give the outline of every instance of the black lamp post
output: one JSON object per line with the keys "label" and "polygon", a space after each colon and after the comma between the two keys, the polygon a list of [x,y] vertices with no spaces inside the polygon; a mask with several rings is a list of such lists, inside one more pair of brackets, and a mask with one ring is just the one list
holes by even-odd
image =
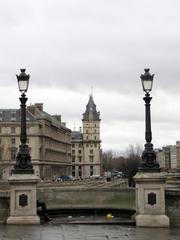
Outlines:
{"label": "black lamp post", "polygon": [[29,152],[29,148],[27,144],[26,145],[27,140],[26,125],[26,105],[27,99],[25,93],[28,89],[29,81],[30,76],[25,73],[25,70],[27,69],[21,69],[21,71],[20,75],[16,75],[18,82],[19,89],[21,93],[22,93],[20,99],[19,97],[21,104],[21,132],[20,139],[21,143],[19,147],[19,151],[16,158],[16,163],[13,170],[12,169],[12,173],[19,174],[30,174],[34,173],[33,167],[31,161],[31,157]]}
{"label": "black lamp post", "polygon": [[145,133],[145,139],[146,141],[145,148],[142,155],[142,161],[139,168],[139,171],[152,172],[160,172],[160,168],[159,164],[156,160],[156,154],[153,149],[153,145],[151,142],[152,138],[151,125],[150,103],[152,98],[151,98],[149,93],[152,89],[154,73],[152,76],[149,72],[149,69],[145,69],[145,73],[140,76],[142,83],[143,90],[146,92],[145,96],[143,99],[145,102],[145,114],[146,118],[145,125],[146,130]]}

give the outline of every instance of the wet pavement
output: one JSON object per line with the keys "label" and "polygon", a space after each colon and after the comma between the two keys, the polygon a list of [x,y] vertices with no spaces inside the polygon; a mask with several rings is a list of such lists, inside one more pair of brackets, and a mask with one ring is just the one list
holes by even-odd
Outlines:
{"label": "wet pavement", "polygon": [[169,229],[161,228],[139,228],[126,226],[114,225],[83,225],[75,224],[77,225],[67,224],[54,224],[50,223],[37,226],[14,226],[0,225],[0,240],[120,240],[162,240],[180,240],[180,228],[173,228]]}

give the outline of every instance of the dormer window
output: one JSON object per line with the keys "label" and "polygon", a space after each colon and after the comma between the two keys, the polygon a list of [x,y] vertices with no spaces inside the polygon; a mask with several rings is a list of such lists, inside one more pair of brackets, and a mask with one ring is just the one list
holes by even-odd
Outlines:
{"label": "dormer window", "polygon": [[3,112],[1,110],[0,112],[0,121],[2,121],[3,116]]}
{"label": "dormer window", "polygon": [[15,121],[16,119],[16,111],[11,111],[11,121]]}

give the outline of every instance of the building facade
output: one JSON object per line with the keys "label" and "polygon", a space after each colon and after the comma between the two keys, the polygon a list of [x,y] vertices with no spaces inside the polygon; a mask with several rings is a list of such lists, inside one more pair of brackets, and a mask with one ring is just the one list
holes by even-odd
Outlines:
{"label": "building facade", "polygon": [[161,169],[165,169],[165,155],[163,150],[161,149],[154,149],[156,154],[156,158],[159,164]]}
{"label": "building facade", "polygon": [[87,178],[94,175],[99,176],[101,172],[101,151],[100,128],[100,112],[97,112],[95,103],[94,102],[92,94],[91,96],[90,94],[88,103],[86,106],[86,110],[84,114],[83,112],[82,124],[82,128],[80,127],[79,131],[73,131],[71,136],[72,150],[71,148],[72,162],[72,176],[76,177],[76,178],[80,177],[81,178]]}
{"label": "building facade", "polygon": [[[67,174],[69,174],[71,169],[71,130],[66,127],[64,123],[61,122],[61,115],[51,115],[43,110],[43,104],[38,103],[27,107],[27,142],[29,146],[30,153],[32,160],[32,162],[36,175],[45,180],[52,180],[53,178]],[[0,109],[0,179],[8,179],[15,162],[20,143],[20,109]]]}
{"label": "building facade", "polygon": [[170,145],[162,147],[162,149],[157,149],[156,152],[157,159],[159,163],[161,168],[169,172],[174,171],[180,171],[180,141],[178,141],[177,140],[176,145]]}
{"label": "building facade", "polygon": [[177,167],[180,171],[180,141],[176,141],[176,149],[177,163]]}

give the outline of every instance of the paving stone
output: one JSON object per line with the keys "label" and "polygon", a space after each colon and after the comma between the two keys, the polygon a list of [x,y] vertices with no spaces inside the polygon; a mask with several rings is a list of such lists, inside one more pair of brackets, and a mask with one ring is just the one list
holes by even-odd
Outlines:
{"label": "paving stone", "polygon": [[49,224],[45,224],[38,226],[14,226],[0,225],[0,240],[154,240],[152,239],[175,240],[180,239],[180,228],[171,228],[173,229],[165,228],[139,228],[126,226],[112,225],[74,225],[66,224],[68,225],[62,224],[57,225]]}

